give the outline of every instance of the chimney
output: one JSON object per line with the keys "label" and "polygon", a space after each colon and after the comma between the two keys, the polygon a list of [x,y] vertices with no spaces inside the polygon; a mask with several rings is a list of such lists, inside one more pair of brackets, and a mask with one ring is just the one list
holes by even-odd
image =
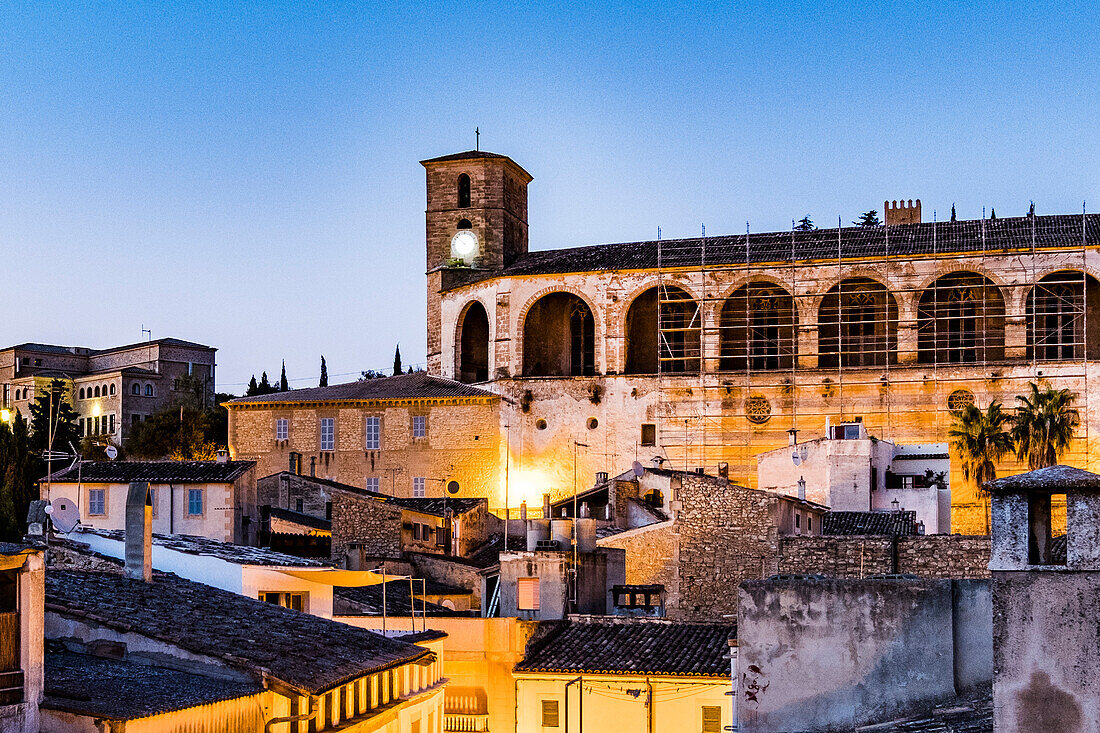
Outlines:
{"label": "chimney", "polygon": [[229,454],[228,450],[222,449],[216,452],[216,462],[220,464],[228,463],[229,459]]}
{"label": "chimney", "polygon": [[152,578],[151,557],[151,537],[152,509],[148,483],[140,482],[129,483],[125,514],[124,552],[125,560],[125,576],[150,582]]}
{"label": "chimney", "polygon": [[316,477],[316,456],[310,456],[310,477]]}
{"label": "chimney", "polygon": [[797,437],[798,429],[792,428],[787,431],[789,438],[789,445],[793,446],[797,445]]}
{"label": "chimney", "polygon": [[909,200],[907,204],[905,200],[895,201],[885,201],[883,206],[885,217],[884,216],[886,226],[910,224],[916,224],[921,223],[921,200],[917,199],[914,204],[914,200]]}
{"label": "chimney", "polygon": [[798,498],[803,501],[807,500],[806,499],[806,483],[804,477],[800,476],[797,486],[798,486]]}
{"label": "chimney", "polygon": [[526,501],[522,501],[520,507],[520,518],[521,522],[527,522],[527,506]]}
{"label": "chimney", "polygon": [[608,480],[609,474],[605,470],[600,472],[596,472],[596,485],[600,485],[606,483]]}
{"label": "chimney", "polygon": [[551,510],[550,493],[543,493],[543,518],[549,519],[551,516]]}

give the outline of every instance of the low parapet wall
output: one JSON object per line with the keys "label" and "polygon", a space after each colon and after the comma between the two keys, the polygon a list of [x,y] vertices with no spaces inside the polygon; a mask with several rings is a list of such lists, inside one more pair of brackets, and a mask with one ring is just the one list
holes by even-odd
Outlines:
{"label": "low parapet wall", "polygon": [[990,536],[946,535],[929,535],[900,537],[864,536],[781,536],[779,544],[778,573],[818,574],[838,578],[863,578],[874,574],[896,573],[911,574],[923,578],[989,578]]}

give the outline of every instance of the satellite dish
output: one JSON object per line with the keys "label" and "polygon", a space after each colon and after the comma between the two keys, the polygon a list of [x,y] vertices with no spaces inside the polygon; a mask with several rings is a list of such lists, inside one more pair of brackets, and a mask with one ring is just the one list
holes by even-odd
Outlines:
{"label": "satellite dish", "polygon": [[633,474],[637,477],[641,477],[644,475],[645,471],[644,467],[639,461],[635,460],[632,464],[632,468]]}
{"label": "satellite dish", "polygon": [[458,482],[454,480],[448,481],[448,483],[446,488],[449,494],[453,495],[458,494],[460,490],[460,486]]}
{"label": "satellite dish", "polygon": [[75,503],[64,497],[53,500],[45,509],[50,516],[54,528],[63,533],[71,533],[79,523],[80,515]]}
{"label": "satellite dish", "polygon": [[113,460],[117,458],[118,452],[117,448],[112,445],[108,445],[105,449],[105,454],[109,460]]}
{"label": "satellite dish", "polygon": [[794,465],[797,466],[801,465],[802,461],[798,451],[792,452],[792,460]]}

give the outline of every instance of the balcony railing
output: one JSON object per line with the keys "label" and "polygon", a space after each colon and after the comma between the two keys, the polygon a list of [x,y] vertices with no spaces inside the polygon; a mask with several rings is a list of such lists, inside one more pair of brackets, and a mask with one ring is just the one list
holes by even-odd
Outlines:
{"label": "balcony railing", "polygon": [[485,714],[449,713],[444,714],[444,731],[447,733],[483,733],[489,731],[489,716]]}
{"label": "balcony railing", "polygon": [[21,639],[19,617],[17,612],[0,613],[0,705],[15,704],[23,702],[23,692],[24,676],[20,666],[20,655]]}

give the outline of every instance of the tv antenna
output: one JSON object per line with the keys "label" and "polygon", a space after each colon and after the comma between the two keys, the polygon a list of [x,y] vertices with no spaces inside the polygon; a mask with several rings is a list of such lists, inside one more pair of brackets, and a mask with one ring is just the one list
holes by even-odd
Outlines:
{"label": "tv antenna", "polygon": [[478,151],[480,150],[480,132],[478,127],[475,127],[475,150]]}
{"label": "tv antenna", "polygon": [[151,329],[145,329],[143,324],[141,324],[141,332],[143,336],[147,336],[147,340],[151,342]]}

